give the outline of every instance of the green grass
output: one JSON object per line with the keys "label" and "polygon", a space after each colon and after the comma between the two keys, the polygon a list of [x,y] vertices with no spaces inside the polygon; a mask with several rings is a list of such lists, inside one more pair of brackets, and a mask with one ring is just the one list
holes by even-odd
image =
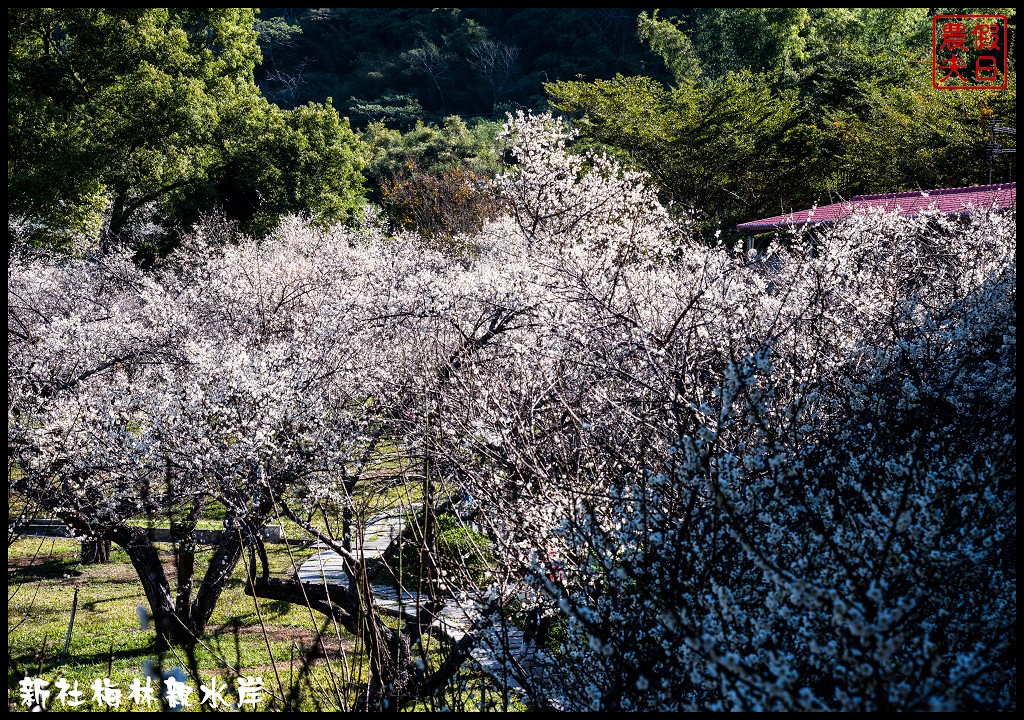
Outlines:
{"label": "green grass", "polygon": [[[158,521],[142,520],[129,520],[125,524],[132,526],[156,529],[168,529],[172,526],[169,520]],[[203,519],[198,521],[196,525],[196,529],[201,530],[219,530],[223,529],[223,522],[219,520],[207,520]]]}
{"label": "green grass", "polygon": [[[134,679],[145,683],[144,665],[158,660],[164,669],[191,666],[182,647],[157,657],[154,630],[141,628],[137,607],[149,608],[142,587],[125,553],[114,545],[110,564],[85,566],[79,564],[79,543],[70,539],[23,537],[8,547],[8,710],[26,711],[18,687],[25,677],[47,681],[52,710],[158,711],[160,706],[140,707],[126,697]],[[295,604],[254,599],[244,593],[244,561],[236,568],[194,655],[202,684],[214,677],[230,686],[241,676],[261,676],[266,691],[260,709],[281,710],[283,697],[299,676],[301,649],[316,646],[321,631],[329,659],[316,659],[299,685],[300,711],[332,711],[351,708],[357,687],[365,687],[368,671],[358,641],[344,632],[337,633],[322,615]],[[459,682],[430,704],[409,709],[503,709],[503,703],[492,682],[468,668],[460,671]],[[267,544],[272,577],[283,577],[313,553],[314,549]],[[93,702],[92,683],[107,678],[124,693],[120,707],[107,708]],[[56,702],[56,681],[61,678],[78,687],[85,702],[75,709]],[[77,589],[77,606],[71,640],[66,656],[63,649]],[[171,545],[159,543],[166,572],[173,572]],[[188,710],[199,710],[200,684],[188,678],[193,691]],[[197,555],[197,584],[213,551],[208,550]]]}
{"label": "green grass", "polygon": [[[439,564],[448,574],[442,585],[464,589],[486,585],[494,563],[490,540],[448,513],[436,517],[435,534],[435,545]],[[394,576],[401,572],[401,586],[417,588],[427,568],[421,567],[422,554],[415,543],[409,543],[382,559],[390,571],[396,585],[400,580]],[[412,521],[411,513],[405,524]]]}
{"label": "green grass", "polygon": [[506,696],[490,677],[469,667],[460,670],[452,687],[448,689],[437,698],[428,703],[418,703],[409,709],[414,712],[525,712],[529,710],[513,693]]}
{"label": "green grass", "polygon": [[[144,682],[143,662],[157,660],[154,631],[141,629],[137,607],[148,607],[138,578],[122,550],[113,549],[110,564],[83,566],[78,562],[79,544],[72,540],[48,538],[22,538],[8,548],[8,709],[25,711],[19,692],[19,682],[26,676],[48,681],[52,700],[56,695],[55,683],[60,677],[77,684],[86,702],[76,709],[98,711],[90,687],[96,679],[108,678],[126,694],[133,678]],[[240,675],[260,675],[267,691],[262,708],[272,707],[271,694],[280,696],[277,677],[286,690],[299,671],[299,647],[314,647],[323,617],[295,604],[258,600],[244,594],[243,568],[240,564],[223,594],[195,657],[203,683],[215,675],[223,682],[233,681]],[[303,710],[336,709],[337,701],[331,699],[334,684],[348,690],[347,671],[336,659],[329,662],[318,659],[302,689]],[[293,561],[299,563],[312,552],[291,550],[282,545],[267,545],[274,576],[284,576]],[[329,628],[324,637],[331,657],[337,658],[342,647],[351,659],[354,639]],[[183,649],[174,649],[160,659],[165,669],[177,665],[186,667],[190,664]],[[77,607],[71,640],[66,656],[62,653],[77,589]],[[125,697],[117,711],[141,710]],[[192,709],[198,709],[199,686],[193,681]],[[170,565],[169,546],[160,546]],[[52,710],[73,709],[53,703]],[[208,557],[199,557],[198,564],[206,563]]]}
{"label": "green grass", "polygon": [[[145,682],[144,666],[156,662],[164,669],[193,665],[182,647],[157,657],[154,630],[140,627],[139,606],[149,612],[142,586],[126,554],[114,545],[109,564],[84,566],[79,563],[79,543],[71,539],[23,537],[8,546],[8,710],[26,711],[18,688],[25,677],[47,681],[50,694],[49,710],[159,711],[159,705],[139,706],[126,697],[133,681]],[[265,691],[259,710],[279,710],[292,683],[299,684],[300,711],[332,711],[351,708],[357,687],[365,687],[368,672],[358,640],[328,624],[323,616],[298,605],[252,598],[244,593],[245,561],[235,569],[193,658],[202,683],[215,677],[232,689],[240,676],[261,676]],[[381,513],[411,512],[422,504],[423,482],[415,479],[403,482],[402,475],[417,472],[395,447],[383,446],[356,485],[355,504],[357,518],[367,519]],[[503,709],[489,681],[468,669],[460,671],[459,682],[434,702],[411,709]],[[285,577],[315,551],[309,547],[267,544],[272,577]],[[484,543],[455,525],[441,527],[442,545],[460,558]],[[107,678],[124,693],[120,707],[108,708],[93,702],[92,683]],[[61,678],[78,687],[85,702],[75,709],[56,701],[56,681]],[[225,508],[215,502],[205,506],[199,529],[220,529]],[[299,682],[302,650],[325,643],[328,655],[315,660]],[[308,534],[287,518],[271,518],[283,526],[285,538],[308,539]],[[199,585],[213,549],[198,553],[195,584]],[[166,573],[173,573],[174,560],[171,545],[159,543]],[[199,681],[187,679],[192,691],[188,710],[199,710]],[[71,640],[65,654],[64,647],[73,604],[76,608]],[[327,530],[325,519],[319,514],[311,520],[318,529]],[[340,536],[340,520],[332,517],[330,529]]]}

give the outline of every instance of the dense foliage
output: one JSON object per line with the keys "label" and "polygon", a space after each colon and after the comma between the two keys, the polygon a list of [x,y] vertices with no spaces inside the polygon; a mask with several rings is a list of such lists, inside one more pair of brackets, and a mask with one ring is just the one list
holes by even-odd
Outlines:
{"label": "dense foliage", "polygon": [[359,124],[386,116],[401,123],[409,117],[439,122],[445,115],[482,116],[500,120],[508,108],[545,106],[543,83],[548,80],[609,77],[616,72],[653,74],[660,79],[668,79],[655,57],[636,37],[638,8],[265,8],[259,17],[260,41],[266,59],[256,78],[268,97],[285,107],[330,97]]}
{"label": "dense foliage", "polygon": [[[510,212],[467,236],[468,254],[437,253],[415,236],[312,226],[290,217],[267,239],[196,237],[151,271],[140,271],[123,255],[71,259],[18,253],[9,263],[9,449],[14,490],[46,504],[84,537],[109,537],[129,551],[163,633],[175,641],[196,641],[231,569],[274,512],[298,520],[329,504],[352,521],[366,453],[385,440],[422,467],[425,507],[444,519],[422,550],[447,565],[433,580],[459,575],[462,599],[475,601],[480,621],[440,664],[420,656],[422,625],[363,614],[375,604],[359,555],[360,531],[324,538],[346,561],[351,584],[329,593],[270,578],[252,581],[253,592],[311,605],[362,638],[372,661],[362,707],[381,708],[412,702],[449,686],[474,643],[500,641],[496,619],[531,607],[551,618],[552,634],[533,673],[509,666],[539,706],[561,709],[752,710],[1015,709],[1015,214],[980,211],[968,217],[860,215],[839,226],[789,238],[756,256],[693,240],[689,226],[663,207],[649,179],[603,155],[571,153],[572,132],[557,118],[510,116],[504,138],[514,163],[495,183]],[[215,560],[196,589],[188,576],[189,532],[204,503],[215,499],[228,508]],[[171,513],[180,529],[178,587],[173,591],[146,538],[130,521]],[[465,552],[476,532],[489,541],[487,555]],[[464,511],[475,529],[452,534]]]}
{"label": "dense foliage", "polygon": [[[131,246],[143,264],[170,250],[198,220],[217,211],[254,236],[265,236],[287,213],[305,213],[324,226],[341,221],[357,225],[380,208],[393,226],[433,235],[476,224],[439,218],[429,205],[451,175],[493,180],[503,159],[494,138],[508,109],[558,110],[579,128],[578,147],[599,147],[652,177],[663,203],[697,221],[690,230],[703,239],[739,240],[734,224],[859,194],[986,183],[1015,179],[1015,154],[988,155],[992,125],[1015,126],[1015,10],[983,10],[1009,16],[1009,87],[1003,91],[945,92],[931,88],[931,18],[940,8],[700,8],[657,10],[637,8],[525,8],[81,9],[9,9],[8,237],[75,251],[92,244]],[[382,202],[385,187],[405,197],[404,208]],[[1013,148],[1015,134],[998,139]]]}
{"label": "dense foliage", "polygon": [[446,245],[456,235],[480,230],[483,222],[496,216],[502,204],[490,189],[491,181],[501,169],[497,136],[502,124],[480,119],[468,124],[457,116],[449,116],[436,126],[419,120],[406,132],[391,128],[383,120],[370,123],[360,135],[372,153],[364,171],[373,189],[369,198],[378,203],[386,219],[396,228],[412,231]]}
{"label": "dense foliage", "polygon": [[251,232],[266,234],[285,213],[305,211],[324,222],[338,222],[352,215],[362,194],[363,153],[356,137],[330,104],[311,103],[287,112],[265,101],[252,76],[261,56],[251,9],[195,9],[9,8],[8,13],[8,211],[9,241],[26,238],[33,242],[72,249],[99,239],[104,246],[130,245],[146,260],[173,245],[180,230],[204,214],[221,208]]}
{"label": "dense foliage", "polygon": [[[954,92],[935,90],[931,84],[931,16],[939,11],[909,8],[729,9],[703,8],[665,19],[656,12],[639,16],[638,32],[673,73],[674,82],[668,85],[640,74],[588,81],[569,79],[544,84],[553,106],[577,120],[584,139],[606,145],[654,177],[665,198],[696,211],[705,233],[730,232],[734,224],[859,194],[973,185],[988,182],[987,129],[992,123],[1015,126],[1015,73],[1010,32],[1009,87],[1004,91]],[[995,181],[1015,178],[1012,156],[995,164]],[[1007,15],[1015,28],[1014,10],[985,11]]]}

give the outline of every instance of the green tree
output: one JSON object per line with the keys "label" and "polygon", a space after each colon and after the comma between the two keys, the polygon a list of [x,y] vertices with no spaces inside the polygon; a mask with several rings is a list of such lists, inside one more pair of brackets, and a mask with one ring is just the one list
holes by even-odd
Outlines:
{"label": "green tree", "polygon": [[501,126],[498,122],[479,119],[469,125],[457,116],[448,116],[438,125],[417,121],[415,127],[404,133],[388,127],[382,122],[371,122],[361,134],[370,155],[365,172],[373,187],[373,199],[379,202],[386,217],[394,226],[417,231],[437,247],[462,251],[450,242],[455,235],[479,230],[483,222],[496,216],[503,207],[488,183],[502,167],[496,136]]}
{"label": "green tree", "polygon": [[[991,122],[1016,126],[1015,76],[1011,75],[1011,85],[1007,90],[998,92],[954,92],[935,90],[928,77],[898,85],[885,85],[862,81],[855,86],[856,105],[852,108],[823,107],[821,147],[835,147],[831,153],[832,181],[818,187],[822,190],[833,190],[844,198],[854,194],[985,184],[988,180],[987,127]],[[1008,179],[997,175],[993,180]]]}
{"label": "green tree", "polygon": [[812,156],[800,122],[800,104],[795,90],[774,91],[759,73],[730,73],[698,83],[688,82],[669,89],[648,77],[617,77],[609,81],[551,83],[545,86],[555,108],[574,116],[583,136],[617,149],[619,154],[650,174],[670,202],[697,214],[698,228],[708,232],[728,228],[740,218],[778,208],[781,199],[795,194]]}
{"label": "green tree", "polygon": [[613,77],[616,72],[671,78],[648,48],[639,41],[635,33],[638,8],[521,8],[480,7],[474,8],[265,8],[260,15],[268,20],[278,16],[287,25],[301,27],[301,34],[288,35],[287,42],[272,27],[261,33],[260,42],[276,61],[257,68],[257,82],[284,107],[331,96],[359,125],[386,118],[390,127],[412,128],[405,107],[419,103],[418,118],[437,122],[452,114],[502,119],[506,111],[530,107],[541,112],[548,108],[541,84],[546,81]]}
{"label": "green tree", "polygon": [[[36,243],[65,247],[79,238],[100,236],[101,246],[119,242],[136,244],[143,225],[155,222],[164,247],[175,226],[218,204],[217,191],[236,183],[261,200],[233,219],[258,221],[249,229],[265,228],[269,214],[308,209],[327,220],[341,217],[360,197],[359,152],[343,153],[340,148],[356,140],[328,105],[285,113],[264,101],[252,77],[260,56],[252,9],[134,8],[17,8],[9,9],[8,213]],[[243,178],[235,173],[269,148],[276,165]],[[305,170],[327,170],[326,163],[344,159],[341,169],[306,178],[298,175]]]}
{"label": "green tree", "polygon": [[679,82],[687,68],[699,63],[707,75],[714,77],[733,71],[763,72],[774,79],[793,80],[805,58],[805,45],[811,17],[807,8],[698,8],[684,11],[677,17],[658,18],[658,10],[638,15],[638,36],[664,60]]}
{"label": "green tree", "polygon": [[350,115],[357,120],[364,119],[372,123],[403,131],[409,131],[424,115],[423,107],[413,96],[406,94],[391,94],[382,95],[374,101],[370,101],[355,97],[350,98],[348,105]]}
{"label": "green tree", "polygon": [[272,231],[284,214],[299,211],[307,214],[320,226],[351,220],[359,212],[364,196],[362,169],[367,159],[366,148],[349,126],[348,120],[339,116],[329,100],[326,104],[310,103],[291,110],[282,110],[259,96],[251,96],[225,114],[218,140],[225,152],[215,180],[189,200],[187,207],[178,209],[178,214],[193,219],[222,207],[229,218],[239,222],[242,230],[258,237]]}
{"label": "green tree", "polygon": [[9,12],[9,215],[27,216],[51,240],[70,232],[96,229],[100,222],[99,210],[110,207],[107,235],[117,235],[141,207],[204,179],[216,153],[213,138],[221,106],[244,91],[259,55],[252,31],[253,12],[238,9],[196,10],[187,9],[11,8]]}
{"label": "green tree", "polygon": [[254,27],[263,56],[260,87],[267,98],[274,103],[288,107],[294,106],[297,97],[304,83],[303,74],[309,62],[307,58],[298,56],[298,43],[296,39],[302,31],[300,26],[289,23],[285,17],[273,16],[265,19],[257,19]]}
{"label": "green tree", "polygon": [[734,223],[860,194],[974,184],[987,181],[986,127],[991,121],[1015,127],[1015,77],[1011,59],[1007,91],[942,92],[931,88],[930,23],[927,10],[910,8],[822,9],[699,9],[662,19],[657,12],[639,15],[637,33],[671,70],[675,82],[669,87],[648,77],[617,77],[613,80],[557,82],[544,85],[554,107],[574,117],[584,143],[600,143],[653,176],[665,197],[698,213],[706,231],[720,227],[727,235]]}
{"label": "green tree", "polygon": [[650,15],[642,14],[638,17],[637,32],[640,39],[647,43],[650,47],[663,61],[672,74],[677,84],[685,82],[689,79],[699,78],[702,73],[701,61],[688,35],[681,27],[682,21],[678,19],[666,20],[658,18],[658,11],[654,10]]}
{"label": "green tree", "polygon": [[370,123],[360,136],[368,147],[369,159],[364,171],[368,179],[377,184],[404,172],[409,165],[414,165],[424,171],[442,170],[453,167],[463,167],[475,173],[493,177],[500,169],[500,158],[498,153],[496,136],[502,123],[479,119],[469,124],[457,116],[448,116],[439,124],[417,121],[414,127],[405,133],[390,128],[382,121]]}

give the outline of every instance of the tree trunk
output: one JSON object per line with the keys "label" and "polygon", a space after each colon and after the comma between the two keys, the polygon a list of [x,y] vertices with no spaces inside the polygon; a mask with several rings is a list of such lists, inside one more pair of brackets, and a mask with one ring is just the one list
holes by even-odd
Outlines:
{"label": "tree trunk", "polygon": [[[421,699],[424,673],[412,660],[410,633],[388,627],[368,603],[367,599],[342,587],[300,583],[294,580],[255,577],[251,583],[246,583],[245,592],[251,596],[296,603],[322,613],[336,620],[351,633],[360,635],[368,654],[370,673],[369,682],[357,701],[356,709],[362,711],[398,710],[411,700]],[[447,674],[454,674],[458,664],[444,669]]]}
{"label": "tree trunk", "polygon": [[366,691],[360,695],[356,705],[357,711],[371,711],[376,712],[401,710],[402,700],[420,699],[419,686],[422,680],[422,673],[412,662],[410,637],[407,633],[389,628],[374,617],[364,636],[364,642],[368,642],[371,677]]}
{"label": "tree trunk", "polygon": [[120,526],[114,529],[114,540],[126,551],[139,578],[148,601],[155,627],[157,651],[167,650],[170,645],[184,641],[189,644],[186,629],[176,617],[173,598],[159,555],[148,536],[147,528],[128,526]]}
{"label": "tree trunk", "polygon": [[227,586],[234,570],[243,554],[244,546],[243,538],[236,526],[226,521],[213,556],[210,560],[202,581],[192,604],[190,621],[191,625],[200,635],[209,620],[222,593]]}
{"label": "tree trunk", "polygon": [[110,562],[111,546],[111,539],[89,539],[81,541],[80,563],[84,565],[105,564]]}

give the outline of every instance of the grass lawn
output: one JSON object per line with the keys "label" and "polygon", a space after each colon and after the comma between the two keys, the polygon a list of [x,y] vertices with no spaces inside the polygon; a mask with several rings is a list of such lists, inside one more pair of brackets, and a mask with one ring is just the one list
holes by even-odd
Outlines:
{"label": "grass lawn", "polygon": [[[164,670],[190,667],[186,653],[176,648],[159,659],[154,651],[155,631],[141,628],[138,607],[148,608],[142,588],[126,554],[115,546],[110,564],[83,566],[78,562],[79,544],[69,539],[22,537],[8,548],[8,663],[9,709],[26,711],[19,688],[24,677],[49,682],[51,710],[101,710],[137,711],[146,708],[127,698],[133,679],[145,684],[144,663],[160,662]],[[231,689],[224,694],[229,703],[238,696],[233,687],[240,676],[255,676],[263,679],[262,703],[248,709],[279,708],[292,683],[300,683],[301,710],[337,709],[351,703],[350,688],[361,680],[359,663],[352,663],[356,677],[350,677],[349,665],[337,659],[361,656],[349,635],[324,624],[324,616],[297,605],[252,598],[243,592],[244,567],[240,563],[220,600],[195,658],[202,684],[214,677]],[[293,563],[300,564],[313,550],[267,544],[273,575],[285,577]],[[123,692],[119,708],[107,708],[93,701],[93,683],[106,677]],[[76,708],[69,707],[70,694],[58,703],[56,682],[62,677],[73,687],[76,681],[84,703]],[[301,653],[321,642],[326,648],[329,661],[320,654],[300,681]],[[186,709],[199,710],[200,683],[187,679],[193,691]],[[62,653],[77,589],[77,609],[67,654]],[[166,566],[173,574],[173,560],[169,545],[161,546]],[[211,553],[197,557],[197,576]],[[148,709],[159,710],[158,703]]]}
{"label": "grass lawn", "polygon": [[[185,710],[211,709],[204,696],[214,684],[221,686],[226,704],[216,709],[229,710],[250,677],[263,681],[258,704],[243,704],[242,710],[282,710],[287,697],[298,697],[299,711],[332,711],[352,709],[358,688],[365,688],[368,675],[365,655],[357,640],[321,615],[299,605],[253,598],[244,593],[245,562],[239,563],[221,597],[193,659],[180,647],[158,656],[143,588],[125,552],[114,545],[109,564],[84,566],[79,561],[80,544],[73,539],[22,537],[8,547],[8,710],[28,711],[25,695],[34,696],[50,711],[161,711],[160,703],[130,698],[133,686],[151,684],[156,698],[165,692],[158,680],[173,672],[191,690]],[[356,518],[364,520],[379,515],[411,515],[422,503],[423,481],[403,477],[411,469],[398,459],[385,459],[363,472],[354,497]],[[453,685],[435,699],[410,709],[434,711],[446,708],[503,710],[502,696],[480,672],[464,667]],[[302,545],[266,544],[272,577],[286,577],[316,550]],[[220,529],[224,508],[213,502],[204,510],[199,529]],[[173,591],[175,572],[172,545],[156,543]],[[295,540],[310,537],[288,518],[275,517],[271,522],[282,525],[285,537]],[[340,538],[341,528],[318,512],[309,521],[321,531]],[[194,584],[200,583],[214,549],[197,552]],[[121,693],[118,705],[98,699],[106,681]],[[73,606],[75,610],[71,636],[64,652]],[[169,521],[144,524],[168,528]],[[434,651],[429,652],[428,665],[435,665]]]}

